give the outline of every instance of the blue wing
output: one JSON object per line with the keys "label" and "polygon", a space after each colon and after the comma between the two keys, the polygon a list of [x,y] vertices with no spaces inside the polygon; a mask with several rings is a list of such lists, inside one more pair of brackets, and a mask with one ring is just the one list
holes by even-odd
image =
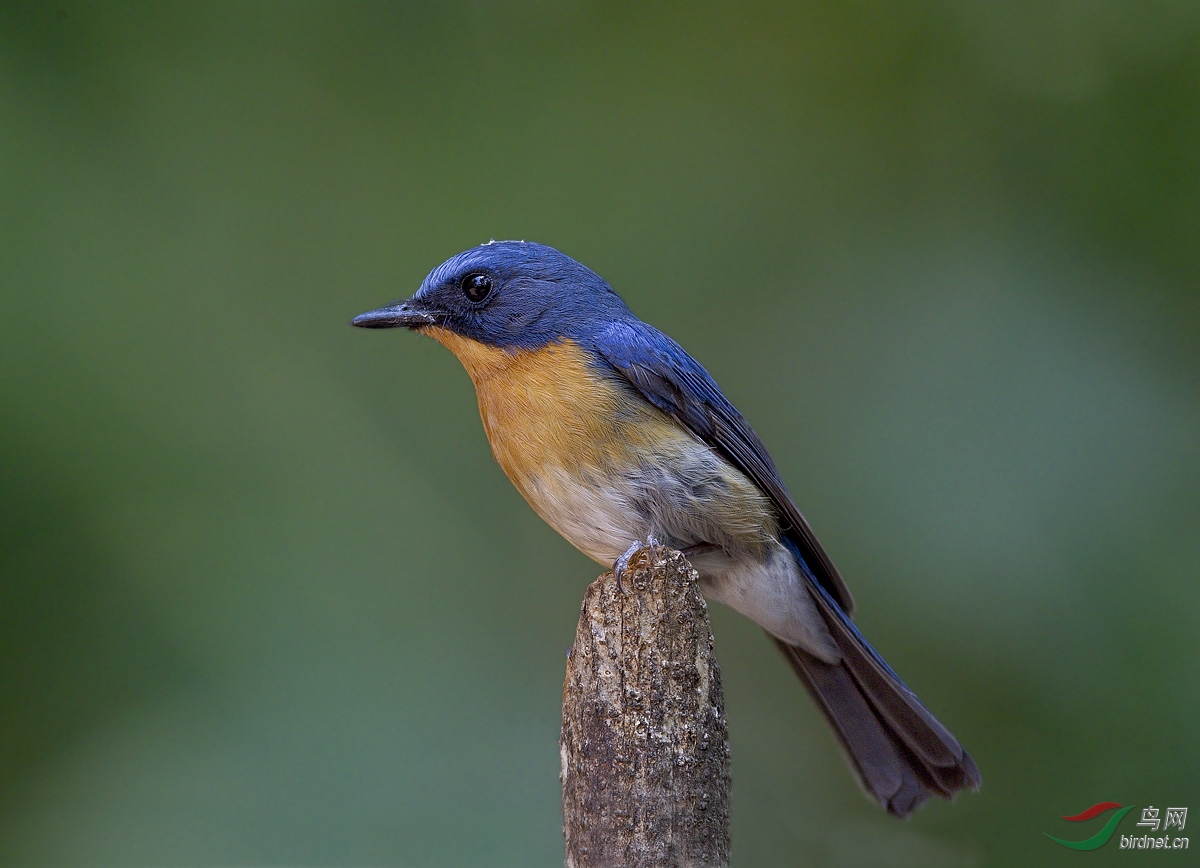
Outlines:
{"label": "blue wing", "polygon": [[840,575],[791,497],[762,441],[734,406],[725,397],[707,371],[668,336],[637,319],[612,322],[591,337],[595,352],[649,401],[705,443],[718,450],[770,497],[780,517],[784,536],[793,542],[817,581],[848,615],[854,602]]}
{"label": "blue wing", "polygon": [[776,639],[793,668],[825,713],[865,787],[896,816],[908,816],[933,792],[950,799],[957,790],[980,787],[979,768],[958,742],[905,685],[848,618],[853,602],[840,576],[790,496],[761,440],[725,397],[707,372],[674,341],[646,324],[632,319],[611,323],[591,337],[595,352],[650,402],[736,465],[768,495],[779,513],[785,542],[797,557],[808,581],[814,583],[814,598],[842,653],[842,662],[831,666],[803,650]]}

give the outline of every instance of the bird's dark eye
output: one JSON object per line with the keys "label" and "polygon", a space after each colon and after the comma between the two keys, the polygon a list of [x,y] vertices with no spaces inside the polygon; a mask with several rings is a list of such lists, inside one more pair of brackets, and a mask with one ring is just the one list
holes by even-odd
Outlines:
{"label": "bird's dark eye", "polygon": [[464,276],[461,281],[461,288],[468,299],[474,303],[482,302],[491,293],[493,286],[492,278],[486,274],[475,273]]}

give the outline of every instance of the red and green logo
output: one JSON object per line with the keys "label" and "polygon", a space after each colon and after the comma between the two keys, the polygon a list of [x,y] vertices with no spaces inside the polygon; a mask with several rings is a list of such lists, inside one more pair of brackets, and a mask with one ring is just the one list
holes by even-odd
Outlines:
{"label": "red and green logo", "polygon": [[1094,805],[1082,812],[1071,816],[1063,815],[1062,819],[1072,822],[1085,822],[1113,809],[1119,809],[1113,814],[1099,831],[1090,837],[1080,841],[1069,841],[1044,833],[1050,839],[1063,846],[1076,850],[1095,850],[1107,843],[1115,832],[1118,825],[1123,818],[1135,806],[1123,806],[1119,803],[1113,802],[1102,802]]}

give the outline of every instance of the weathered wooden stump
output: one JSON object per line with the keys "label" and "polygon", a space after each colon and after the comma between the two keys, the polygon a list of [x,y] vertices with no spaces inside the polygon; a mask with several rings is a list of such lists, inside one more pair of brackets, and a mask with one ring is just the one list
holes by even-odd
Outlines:
{"label": "weathered wooden stump", "polygon": [[619,588],[611,572],[600,576],[587,590],[565,676],[561,740],[564,828],[567,868],[674,868],[678,866],[728,866],[730,848],[729,825],[730,780],[728,738],[721,683],[705,601],[696,587],[697,574],[680,552],[658,546],[641,549],[632,559]]}

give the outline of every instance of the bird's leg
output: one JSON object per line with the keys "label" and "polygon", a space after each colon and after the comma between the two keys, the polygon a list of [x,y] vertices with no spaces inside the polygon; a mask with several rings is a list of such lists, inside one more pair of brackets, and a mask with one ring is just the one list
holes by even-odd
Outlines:
{"label": "bird's leg", "polygon": [[645,543],[636,539],[623,554],[617,558],[613,565],[613,572],[617,583],[618,591],[623,592],[622,575],[633,555],[644,547],[650,547],[652,551],[659,545],[653,534],[648,534]]}

